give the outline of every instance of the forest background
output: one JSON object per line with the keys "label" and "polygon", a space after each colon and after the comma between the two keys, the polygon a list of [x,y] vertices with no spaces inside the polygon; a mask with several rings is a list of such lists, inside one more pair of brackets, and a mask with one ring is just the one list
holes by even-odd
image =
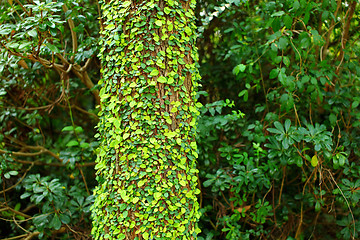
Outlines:
{"label": "forest background", "polygon": [[[358,239],[360,231],[360,168],[359,53],[359,5],[357,1],[327,0],[315,1],[297,0],[263,1],[225,0],[220,1],[198,0],[196,12],[198,31],[199,68],[202,78],[197,100],[203,104],[198,121],[198,160],[201,215],[199,239]],[[98,19],[100,13],[99,2],[91,0],[70,1],[0,0],[0,7],[0,163],[0,237],[7,239],[90,239],[91,223],[89,209],[94,201],[92,191],[96,184],[94,167],[98,142],[95,138],[99,98],[97,82],[100,78],[100,63],[97,56],[100,26]]]}

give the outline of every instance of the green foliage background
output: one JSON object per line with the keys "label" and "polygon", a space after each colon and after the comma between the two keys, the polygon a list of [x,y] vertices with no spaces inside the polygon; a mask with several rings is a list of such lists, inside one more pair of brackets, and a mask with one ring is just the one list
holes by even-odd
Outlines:
{"label": "green foliage background", "polygon": [[[199,196],[201,216],[199,226],[202,231],[198,239],[352,239],[359,239],[360,225],[360,181],[359,148],[360,144],[359,77],[359,7],[356,1],[325,0],[319,1],[290,0],[272,1],[243,1],[237,0],[199,1],[195,12],[199,35],[198,42],[201,85],[197,97],[203,105],[198,120],[198,164],[201,192]],[[96,185],[94,166],[96,155],[94,151],[99,144],[95,138],[99,98],[98,89],[100,62],[97,57],[100,26],[98,19],[100,10],[97,1],[2,1],[0,21],[0,164],[1,177],[0,236],[4,238],[19,236],[31,238],[90,239],[91,223],[89,209],[95,199],[90,194]]]}

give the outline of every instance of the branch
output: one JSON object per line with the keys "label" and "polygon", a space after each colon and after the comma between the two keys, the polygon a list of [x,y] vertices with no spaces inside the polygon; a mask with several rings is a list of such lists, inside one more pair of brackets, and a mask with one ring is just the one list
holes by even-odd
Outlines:
{"label": "branch", "polygon": [[59,156],[47,149],[41,146],[26,146],[25,148],[34,150],[38,150],[38,152],[31,153],[25,152],[18,152],[1,150],[0,148],[0,153],[13,155],[15,156],[32,157],[40,155],[44,153],[46,153],[57,159],[58,161],[62,162],[62,160]]}
{"label": "branch", "polygon": [[0,212],[5,211],[10,211],[18,215],[22,216],[26,218],[30,218],[32,217],[28,215],[16,210],[9,207],[5,207],[5,208],[0,209]]}
{"label": "branch", "polygon": [[[68,21],[69,26],[71,33],[72,39],[73,51],[73,55],[71,57],[70,62],[72,62],[73,63],[75,55],[76,52],[78,47],[77,40],[76,32],[73,31],[73,27],[74,29],[75,27],[73,20],[69,17],[67,21]],[[67,6],[65,5],[67,4],[63,4],[62,7],[65,13],[66,11],[67,13],[68,9]]]}
{"label": "branch", "polygon": [[348,42],[349,35],[350,23],[353,17],[355,9],[357,2],[355,1],[351,3],[347,12],[346,15],[348,14],[343,31],[341,40],[341,44],[340,53],[338,59],[340,62],[336,69],[336,72],[334,73],[338,74],[340,70],[340,67],[343,61],[344,57],[344,51],[347,40]]}

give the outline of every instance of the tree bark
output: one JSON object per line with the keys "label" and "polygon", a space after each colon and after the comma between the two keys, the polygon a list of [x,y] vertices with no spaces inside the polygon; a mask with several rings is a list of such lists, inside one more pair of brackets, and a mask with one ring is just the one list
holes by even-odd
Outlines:
{"label": "tree bark", "polygon": [[93,224],[92,235],[97,239],[195,239],[198,232],[199,206],[196,195],[200,192],[197,188],[197,174],[196,165],[197,151],[195,139],[197,112],[195,98],[195,91],[199,77],[197,66],[197,56],[194,11],[196,1],[154,0],[149,1],[143,0],[122,1],[106,0],[102,3],[102,24],[100,57],[102,61],[102,75],[100,95],[101,101],[100,121],[98,125],[100,144],[96,166],[99,185],[94,192],[96,199],[92,210]]}

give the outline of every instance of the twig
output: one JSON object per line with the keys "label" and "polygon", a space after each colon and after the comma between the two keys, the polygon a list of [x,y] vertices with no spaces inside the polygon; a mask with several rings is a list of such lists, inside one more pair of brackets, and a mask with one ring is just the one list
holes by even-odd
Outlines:
{"label": "twig", "polygon": [[[76,32],[73,29],[75,28],[74,21],[73,21],[70,16],[67,21],[68,21],[69,26],[71,33],[72,38],[72,42],[73,52],[71,57],[70,62],[73,63],[77,49],[78,48]],[[64,5],[63,3],[62,7],[64,11],[65,12],[69,11],[65,3]]]}

